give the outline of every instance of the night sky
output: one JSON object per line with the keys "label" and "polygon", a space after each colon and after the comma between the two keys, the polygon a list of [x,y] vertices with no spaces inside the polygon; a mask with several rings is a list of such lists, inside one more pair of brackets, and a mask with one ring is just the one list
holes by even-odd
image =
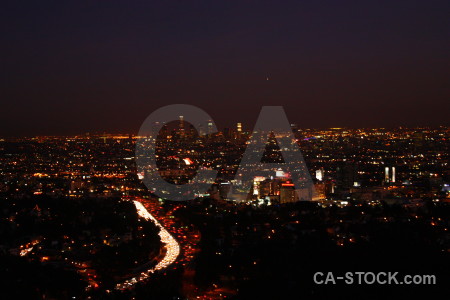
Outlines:
{"label": "night sky", "polygon": [[1,34],[1,101],[0,136],[75,134],[90,132],[137,132],[144,119],[155,109],[168,104],[183,103],[196,105],[208,112],[220,129],[241,122],[252,128],[262,105],[283,105],[291,122],[307,128],[344,127],[376,127],[438,125],[449,125],[450,33],[450,1],[318,1],[188,1],[60,1],[3,1],[0,12]]}

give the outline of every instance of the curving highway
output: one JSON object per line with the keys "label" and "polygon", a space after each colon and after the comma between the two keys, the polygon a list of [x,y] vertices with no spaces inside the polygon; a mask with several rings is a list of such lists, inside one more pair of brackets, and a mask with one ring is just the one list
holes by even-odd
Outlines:
{"label": "curving highway", "polygon": [[144,219],[153,221],[160,230],[159,234],[160,238],[166,249],[165,255],[161,261],[155,266],[143,272],[136,276],[116,285],[116,289],[125,289],[130,287],[139,282],[145,281],[151,274],[157,271],[162,270],[168,267],[175,262],[180,253],[180,246],[173,236],[157,221],[139,201],[134,200],[133,202],[137,210],[138,215]]}

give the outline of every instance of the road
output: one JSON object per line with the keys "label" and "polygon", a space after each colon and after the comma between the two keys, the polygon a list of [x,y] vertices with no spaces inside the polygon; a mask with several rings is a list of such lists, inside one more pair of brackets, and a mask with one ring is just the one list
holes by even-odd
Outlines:
{"label": "road", "polygon": [[175,239],[158,221],[155,217],[151,215],[141,202],[134,200],[133,202],[136,208],[138,215],[146,220],[154,222],[156,226],[160,229],[159,235],[163,244],[166,249],[165,255],[162,260],[158,262],[156,266],[145,271],[136,276],[116,285],[116,289],[120,290],[128,288],[139,282],[142,282],[149,278],[149,276],[153,273],[167,268],[174,263],[177,259],[180,253],[180,245]]}

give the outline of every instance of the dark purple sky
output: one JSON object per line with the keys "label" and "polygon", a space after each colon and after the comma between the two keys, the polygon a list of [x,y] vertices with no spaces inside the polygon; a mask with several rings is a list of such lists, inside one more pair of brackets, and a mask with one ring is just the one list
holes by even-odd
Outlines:
{"label": "dark purple sky", "polygon": [[290,120],[304,127],[335,127],[339,126],[366,127],[433,125],[449,125],[450,33],[450,1],[318,1],[153,1],[59,1],[4,1],[0,11],[1,35],[1,102],[0,135],[71,134],[90,132],[136,132],[147,115],[160,106],[177,103],[194,104],[207,111],[221,128],[241,121],[252,127],[262,105],[283,105]]}

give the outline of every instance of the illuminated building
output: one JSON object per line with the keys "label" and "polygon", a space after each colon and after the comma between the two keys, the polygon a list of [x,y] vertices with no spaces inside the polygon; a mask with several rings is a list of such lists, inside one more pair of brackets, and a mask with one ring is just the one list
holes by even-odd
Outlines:
{"label": "illuminated building", "polygon": [[394,167],[385,167],[384,178],[384,182],[387,183],[395,183],[396,181],[396,168]]}
{"label": "illuminated building", "polygon": [[385,173],[384,178],[385,182],[389,182],[389,167],[385,167]]}
{"label": "illuminated building", "polygon": [[208,120],[207,127],[207,134],[212,134],[213,132],[213,124],[212,120]]}
{"label": "illuminated building", "polygon": [[294,183],[287,181],[288,182],[281,183],[280,192],[280,202],[281,204],[286,203],[292,203],[297,201],[298,199],[297,195],[296,197],[296,192]]}
{"label": "illuminated building", "polygon": [[392,167],[392,171],[391,180],[394,184],[396,180],[396,171],[395,167]]}
{"label": "illuminated building", "polygon": [[179,124],[180,132],[180,136],[183,137],[185,136],[185,129],[184,116],[179,116]]}
{"label": "illuminated building", "polygon": [[316,170],[316,179],[320,181],[322,181],[324,178],[324,169],[322,168],[318,170]]}

